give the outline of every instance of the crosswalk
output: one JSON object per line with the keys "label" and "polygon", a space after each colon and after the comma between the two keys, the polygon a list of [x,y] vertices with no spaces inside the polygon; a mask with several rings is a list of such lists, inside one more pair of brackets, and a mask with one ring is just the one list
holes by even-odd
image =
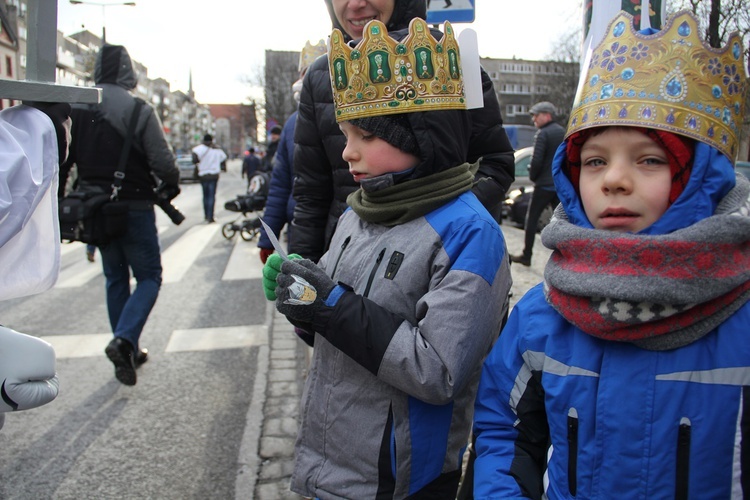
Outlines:
{"label": "crosswalk", "polygon": [[[268,333],[266,324],[174,330],[171,334],[164,354],[190,351],[200,351],[238,348],[268,344]],[[185,231],[166,248],[162,248],[163,284],[179,283],[209,244],[221,231],[222,222],[215,224],[197,224]],[[96,278],[102,276],[102,267],[98,252],[94,263],[87,261],[84,243],[74,242],[61,245],[62,268],[55,289],[73,289],[87,286]],[[57,359],[89,357],[101,357],[104,349],[113,336],[110,332],[94,332],[89,334],[43,336],[42,339],[50,343],[55,350]],[[257,279],[262,278],[262,267],[256,241],[245,242],[238,235],[233,239],[231,252],[222,275],[221,281]],[[156,220],[160,237],[170,229],[169,222]]]}

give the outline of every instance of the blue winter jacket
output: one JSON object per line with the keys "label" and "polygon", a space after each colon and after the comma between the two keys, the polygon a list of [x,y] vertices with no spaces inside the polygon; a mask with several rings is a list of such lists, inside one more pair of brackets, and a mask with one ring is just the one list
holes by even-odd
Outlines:
{"label": "blue winter jacket", "polygon": [[[716,329],[693,343],[674,350],[649,351],[629,343],[607,341],[588,335],[565,320],[546,302],[541,284],[528,292],[514,308],[507,324],[484,365],[475,410],[476,451],[475,499],[543,498],[660,499],[670,498],[725,499],[750,495],[750,456],[747,445],[750,435],[750,375],[750,302],[746,304]],[[664,234],[688,226],[713,214],[719,201],[736,183],[730,162],[714,149],[698,142],[691,177],[686,189],[659,221],[641,233]],[[561,171],[566,146],[563,142],[556,155],[552,170],[560,200],[572,223],[591,228],[573,187]]]}
{"label": "blue winter jacket", "polygon": [[[282,130],[279,141],[279,146],[274,158],[272,174],[264,212],[263,219],[274,232],[276,237],[279,237],[284,225],[290,223],[293,216],[295,201],[292,196],[293,174],[294,131],[297,115],[296,110],[287,120]],[[264,228],[262,228],[257,247],[271,249],[273,247]]]}

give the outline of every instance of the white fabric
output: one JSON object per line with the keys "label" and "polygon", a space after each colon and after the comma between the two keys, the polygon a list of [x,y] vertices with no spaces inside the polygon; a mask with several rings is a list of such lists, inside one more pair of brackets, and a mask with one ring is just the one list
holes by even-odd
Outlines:
{"label": "white fabric", "polygon": [[220,174],[220,164],[227,159],[227,156],[221,148],[212,148],[201,143],[192,150],[197,156],[200,161],[198,165],[199,171],[199,175],[212,174]]}
{"label": "white fabric", "polygon": [[38,338],[17,332],[11,329],[0,326],[0,385],[3,395],[0,399],[0,416],[4,412],[25,410],[38,407],[48,403],[55,399],[59,390],[59,383],[56,374],[56,363],[54,349],[50,344]]}
{"label": "white fabric", "polygon": [[52,287],[57,280],[60,266],[60,241],[57,198],[58,180],[58,148],[54,125],[48,116],[37,109],[22,105],[11,107],[0,112],[0,301],[40,293]]}

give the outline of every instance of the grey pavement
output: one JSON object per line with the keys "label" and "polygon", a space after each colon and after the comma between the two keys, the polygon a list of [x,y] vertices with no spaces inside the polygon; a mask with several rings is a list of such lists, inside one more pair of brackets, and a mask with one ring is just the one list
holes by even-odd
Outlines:
{"label": "grey pavement", "polygon": [[[272,500],[299,499],[303,497],[291,492],[289,488],[299,412],[299,404],[311,350],[296,335],[285,317],[276,311],[274,303],[268,301],[266,319],[270,333],[265,396],[259,403],[263,406],[258,449],[257,482],[250,476],[254,468],[252,463],[253,457],[247,457],[248,466],[239,470],[236,489],[236,498],[254,498],[258,500]],[[531,267],[514,264],[510,267],[513,278],[511,308],[527,290],[542,281],[544,266],[551,252],[543,247],[537,234]],[[521,253],[523,246],[523,230],[503,224],[502,228],[509,253]],[[245,439],[258,439],[257,430],[248,414],[248,429],[245,433]],[[263,383],[260,374],[264,368],[259,366],[259,384]]]}

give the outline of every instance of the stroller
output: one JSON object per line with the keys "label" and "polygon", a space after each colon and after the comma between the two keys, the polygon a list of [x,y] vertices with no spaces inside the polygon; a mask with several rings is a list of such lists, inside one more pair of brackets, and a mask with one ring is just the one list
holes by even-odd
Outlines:
{"label": "stroller", "polygon": [[224,208],[229,211],[241,213],[234,221],[226,223],[222,227],[222,236],[231,241],[238,232],[243,240],[248,241],[252,241],[260,232],[261,223],[258,215],[248,218],[248,213],[255,213],[263,210],[265,206],[269,188],[271,172],[258,172],[251,179],[247,192],[239,195],[234,199],[225,203]]}

